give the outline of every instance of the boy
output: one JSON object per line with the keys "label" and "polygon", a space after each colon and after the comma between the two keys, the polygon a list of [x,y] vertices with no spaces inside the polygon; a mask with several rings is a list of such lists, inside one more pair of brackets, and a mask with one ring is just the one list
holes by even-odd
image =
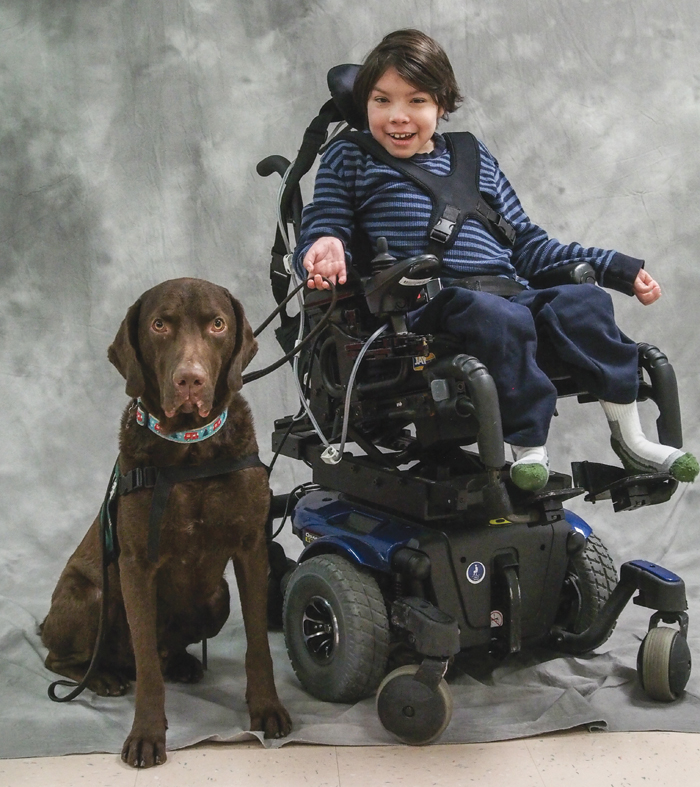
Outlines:
{"label": "boy", "polygon": [[[628,471],[667,472],[680,481],[693,481],[700,469],[693,455],[648,441],[642,431],[637,410],[637,346],[615,326],[611,297],[598,286],[565,285],[535,290],[526,286],[528,278],[573,261],[587,261],[594,267],[599,284],[636,296],[645,306],[660,298],[660,288],[638,260],[613,251],[559,243],[530,221],[506,177],[484,145],[479,143],[479,190],[487,204],[514,229],[510,240],[501,237],[485,219],[468,217],[449,246],[445,247],[441,277],[446,287],[429,303],[409,315],[409,327],[418,333],[449,332],[461,341],[466,352],[477,357],[489,369],[498,390],[505,441],[511,445],[514,460],[510,472],[513,482],[522,489],[535,491],[546,484],[549,472],[546,440],[556,401],[556,388],[536,364],[537,337],[544,334],[581,383],[600,400],[612,431],[611,444]],[[350,240],[356,227],[364,231],[375,249],[378,237],[387,237],[389,251],[397,260],[425,252],[433,204],[427,194],[401,173],[348,140],[339,140],[326,150],[317,173],[313,202],[305,208],[294,264],[298,274],[308,273],[308,287],[328,287],[322,276],[340,284],[346,283]],[[439,176],[449,174],[452,154],[436,127],[462,100],[445,51],[432,39],[418,30],[400,30],[386,36],[366,58],[354,82],[354,101],[365,113],[369,135],[397,160],[408,160]],[[502,277],[525,286],[509,297],[448,285],[467,276]]]}

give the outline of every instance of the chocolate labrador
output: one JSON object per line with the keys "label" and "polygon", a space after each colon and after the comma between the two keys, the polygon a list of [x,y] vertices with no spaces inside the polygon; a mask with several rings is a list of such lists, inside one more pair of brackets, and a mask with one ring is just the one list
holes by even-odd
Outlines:
{"label": "chocolate labrador", "polygon": [[[126,392],[132,399],[121,420],[118,474],[130,480],[130,493],[119,497],[114,540],[118,542],[118,558],[109,566],[108,605],[101,656],[86,685],[99,695],[121,695],[136,678],[135,713],[132,729],[123,746],[122,760],[138,768],[165,762],[164,678],[193,683],[202,677],[202,663],[186,650],[187,646],[218,634],[229,614],[229,589],[223,573],[229,560],[233,559],[247,640],[245,664],[251,729],[264,731],[266,737],[284,737],[291,729],[290,719],[276,692],[266,626],[267,562],[265,527],[270,495],[265,468],[259,463],[251,413],[241,394],[242,372],[258,348],[240,303],[225,289],[202,280],[187,278],[164,282],[143,294],[129,310],[108,352],[109,359],[126,380]],[[49,650],[46,667],[77,682],[84,677],[95,646],[102,599],[102,534],[99,515],[66,565],[54,592],[50,611],[42,626],[42,641]],[[175,482],[161,499],[161,515],[149,526],[154,488],[132,483],[142,467],[166,474],[182,467],[234,467],[220,475]]]}

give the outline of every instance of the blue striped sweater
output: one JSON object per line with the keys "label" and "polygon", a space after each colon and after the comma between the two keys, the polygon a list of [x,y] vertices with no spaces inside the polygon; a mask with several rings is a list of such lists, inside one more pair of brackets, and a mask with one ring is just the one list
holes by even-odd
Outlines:
{"label": "blue striped sweater", "polygon": [[[349,263],[351,258],[348,247],[356,223],[366,232],[374,250],[378,237],[386,237],[390,253],[398,260],[423,253],[427,244],[427,230],[432,210],[431,200],[421,189],[391,167],[378,161],[348,140],[340,140],[331,144],[322,156],[315,182],[313,201],[304,208],[300,235],[293,259],[295,270],[302,279],[307,277],[302,265],[303,258],[314,241],[323,236],[335,236],[344,243]],[[486,147],[479,141],[481,163],[480,174],[480,190],[492,207],[515,227],[516,239],[513,248],[501,245],[477,219],[467,219],[451,249],[446,251],[443,260],[446,276],[483,275],[502,275],[526,282],[535,272],[545,272],[570,262],[587,261],[593,266],[600,284],[632,295],[632,285],[643,262],[611,250],[582,247],[579,243],[562,244],[529,219],[511,185]],[[416,154],[411,160],[436,174],[445,175],[450,172],[450,153],[441,134],[434,137],[435,149],[430,154]]]}

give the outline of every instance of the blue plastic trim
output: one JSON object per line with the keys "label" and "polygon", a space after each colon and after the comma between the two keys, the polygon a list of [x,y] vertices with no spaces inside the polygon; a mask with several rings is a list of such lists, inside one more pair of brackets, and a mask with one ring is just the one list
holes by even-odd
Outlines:
{"label": "blue plastic trim", "polygon": [[564,511],[565,515],[565,519],[570,525],[572,530],[581,533],[587,540],[593,532],[591,527],[579,516],[573,512],[565,509]]}
{"label": "blue plastic trim", "polygon": [[682,582],[682,580],[678,575],[663,567],[649,561],[639,559],[639,560],[628,561],[629,563],[651,574],[664,581],[672,583],[678,582]]}
{"label": "blue plastic trim", "polygon": [[[301,561],[320,553],[332,551],[344,553],[358,565],[385,573],[391,573],[391,558],[394,551],[402,546],[417,546],[417,538],[426,531],[422,527],[400,520],[371,508],[340,499],[340,493],[322,490],[311,492],[304,496],[297,504],[292,515],[293,530],[306,546],[300,557]],[[357,532],[348,521],[354,513],[361,518],[364,532]]]}
{"label": "blue plastic trim", "polygon": [[316,539],[303,550],[298,560],[301,563],[319,554],[326,554],[330,552],[344,555],[357,565],[373,570],[383,572],[390,572],[390,566],[386,560],[368,545],[356,538],[327,535]]}

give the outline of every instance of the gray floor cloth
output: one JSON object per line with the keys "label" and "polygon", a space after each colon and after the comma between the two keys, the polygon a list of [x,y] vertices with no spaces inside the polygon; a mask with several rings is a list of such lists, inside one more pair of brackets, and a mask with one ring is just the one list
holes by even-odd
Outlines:
{"label": "gray floor cloth", "polygon": [[[685,695],[673,704],[656,703],[646,698],[636,679],[635,660],[646,617],[640,610],[631,610],[622,620],[612,639],[595,654],[581,658],[559,657],[543,652],[510,658],[485,675],[459,661],[449,681],[454,701],[453,719],[439,743],[480,742],[530,736],[583,725],[612,731],[651,730],[700,731],[700,678],[692,676]],[[50,756],[73,753],[119,752],[133,719],[133,689],[122,698],[100,698],[87,691],[71,703],[57,704],[47,698],[47,686],[56,677],[42,666],[45,653],[36,632],[38,620],[20,605],[5,598],[0,601],[0,682],[3,687],[3,710],[0,725],[0,757]],[[235,741],[249,738],[243,669],[244,645],[241,621],[236,613],[217,638],[209,642],[209,668],[202,682],[196,685],[167,684],[166,708],[169,724],[168,747],[173,750],[202,741]],[[279,694],[292,716],[295,729],[287,739],[262,743],[274,748],[293,742],[338,745],[395,745],[396,740],[380,726],[372,697],[350,706],[322,703],[302,691],[286,656],[282,633],[270,634]],[[697,653],[700,641],[691,637],[691,648]]]}

